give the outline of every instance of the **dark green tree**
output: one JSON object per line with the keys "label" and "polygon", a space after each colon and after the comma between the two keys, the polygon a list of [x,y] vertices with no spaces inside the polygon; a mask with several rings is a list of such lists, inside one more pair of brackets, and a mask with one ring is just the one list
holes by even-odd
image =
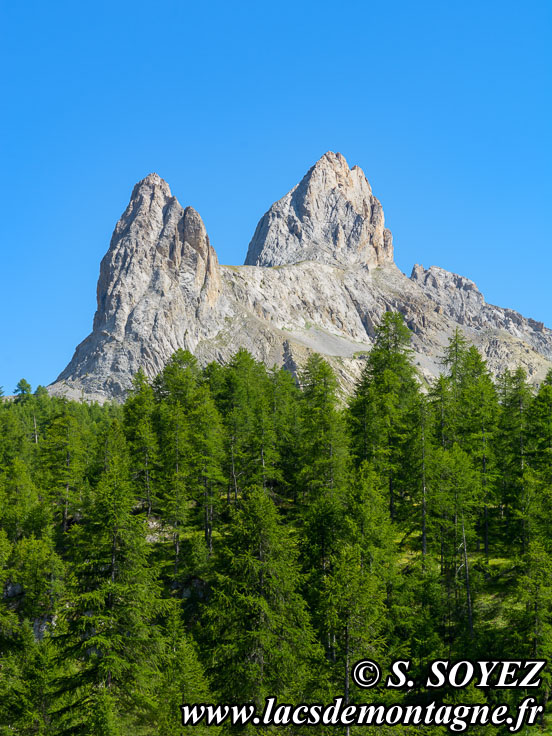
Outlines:
{"label": "dark green tree", "polygon": [[412,426],[418,391],[415,368],[412,364],[412,352],[409,346],[411,334],[400,313],[386,312],[376,332],[374,346],[368,357],[360,382],[349,404],[349,419],[352,452],[357,464],[365,460],[371,462],[379,475],[386,478],[391,519],[397,516],[397,504],[411,492],[411,478],[404,471],[404,460],[408,433]]}
{"label": "dark green tree", "polygon": [[300,579],[293,539],[280,521],[275,505],[263,489],[252,489],[235,514],[222,548],[212,594],[204,619],[208,641],[209,669],[223,702],[239,702],[252,701],[260,708],[268,695],[290,702],[304,697],[310,683],[310,669],[318,658],[318,650],[304,600],[299,593]]}
{"label": "dark green tree", "polygon": [[85,728],[92,734],[115,734],[121,726],[123,714],[137,717],[152,707],[150,693],[157,674],[160,641],[156,621],[162,607],[156,572],[150,565],[145,521],[135,514],[136,498],[133,494],[130,476],[128,451],[121,425],[114,419],[103,440],[104,470],[94,491],[86,501],[82,519],[70,531],[71,545],[69,549],[73,570],[65,604],[60,609],[62,621],[59,643],[65,657],[79,663],[77,672],[65,680],[64,689],[70,696],[70,703],[59,716],[63,733]]}
{"label": "dark green tree", "polygon": [[185,704],[208,703],[214,701],[193,640],[186,632],[182,623],[178,602],[172,602],[168,613],[162,652],[163,664],[162,674],[158,681],[155,693],[157,702],[156,713],[156,723],[158,736],[180,736],[180,734],[197,734],[201,736],[212,732],[216,733],[217,729],[200,724],[193,726],[183,727],[180,722],[180,706]]}
{"label": "dark green tree", "polygon": [[71,405],[63,403],[59,415],[51,421],[45,433],[44,440],[40,446],[40,451],[44,485],[49,488],[51,502],[61,523],[61,528],[64,533],[68,530],[69,518],[77,513],[82,501],[83,487],[87,464],[87,437],[83,429],[83,424],[74,412]]}
{"label": "dark green tree", "polygon": [[301,375],[302,392],[301,411],[301,455],[299,459],[301,469],[298,479],[302,492],[303,500],[313,502],[323,498],[329,493],[339,495],[347,482],[349,471],[349,455],[342,412],[338,408],[337,382],[330,365],[317,354],[313,354],[309,358]]}
{"label": "dark green tree", "polygon": [[133,379],[133,387],[124,404],[124,419],[125,431],[128,441],[132,478],[135,485],[136,495],[143,500],[147,513],[147,517],[151,516],[153,506],[158,502],[158,495],[156,487],[159,453],[157,436],[154,425],[154,415],[155,409],[154,392],[141,368]]}
{"label": "dark green tree", "polygon": [[496,482],[497,478],[497,470],[494,448],[498,425],[499,407],[497,392],[485,362],[478,351],[474,346],[470,346],[463,355],[456,413],[458,444],[469,454],[478,478],[478,484],[481,489],[482,508],[478,525],[481,532],[485,554],[488,560],[490,539],[489,522],[490,511],[498,505]]}
{"label": "dark green tree", "polygon": [[503,512],[506,518],[505,534],[511,542],[517,542],[521,547],[522,554],[527,551],[531,533],[531,520],[533,515],[535,495],[535,485],[528,466],[527,458],[529,435],[529,409],[533,398],[524,369],[520,368],[511,374],[508,370],[501,379],[499,387],[501,408],[496,443],[496,456],[501,469],[500,500]]}
{"label": "dark green tree", "polygon": [[550,371],[530,405],[528,412],[527,429],[528,434],[527,453],[527,459],[530,469],[530,477],[535,489],[534,507],[531,514],[532,518],[531,525],[536,527],[535,531],[540,539],[552,542],[552,535],[549,522],[552,511],[552,371]]}
{"label": "dark green tree", "polygon": [[22,403],[28,399],[32,394],[32,388],[26,379],[22,378],[17,384],[14,390],[14,393],[16,397],[16,401]]}
{"label": "dark green tree", "polygon": [[225,473],[230,483],[230,491],[236,501],[250,486],[259,485],[265,488],[272,487],[279,476],[278,463],[279,461],[271,399],[271,384],[264,365],[257,363],[245,349],[239,349],[225,369],[225,385],[218,402],[225,421],[227,462]]}

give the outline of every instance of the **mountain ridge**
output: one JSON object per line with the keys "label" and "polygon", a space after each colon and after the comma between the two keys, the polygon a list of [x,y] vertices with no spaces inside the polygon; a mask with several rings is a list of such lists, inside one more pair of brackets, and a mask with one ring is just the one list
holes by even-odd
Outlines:
{"label": "mountain ridge", "polygon": [[240,346],[268,365],[284,365],[296,373],[311,351],[320,352],[332,365],[344,390],[349,391],[361,372],[365,353],[370,350],[376,326],[385,310],[400,310],[413,333],[412,344],[416,364],[426,380],[438,374],[443,346],[457,326],[482,352],[494,374],[521,364],[535,383],[552,367],[552,330],[516,312],[487,304],[474,282],[440,268],[415,265],[409,278],[394,264],[392,235],[385,225],[383,209],[360,167],[349,167],[343,155],[327,152],[286,195],[272,205],[258,223],[242,266],[221,266],[199,213],[191,207],[183,207],[172,194],[168,183],[156,174],[150,174],[134,186],[129,204],[115,227],[110,246],[101,263],[97,291],[97,307],[91,334],[77,347],[71,361],[49,389],[52,393],[91,400],[122,399],[139,367],[153,378],[178,348],[190,349],[203,364],[212,360],[226,362]]}

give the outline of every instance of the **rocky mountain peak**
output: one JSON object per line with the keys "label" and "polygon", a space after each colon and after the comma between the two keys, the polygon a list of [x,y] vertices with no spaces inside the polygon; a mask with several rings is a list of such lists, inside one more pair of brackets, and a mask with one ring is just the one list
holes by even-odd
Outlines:
{"label": "rocky mountain peak", "polygon": [[193,352],[203,366],[211,361],[227,362],[241,346],[269,367],[280,365],[297,372],[314,350],[329,361],[345,391],[350,390],[361,373],[384,311],[400,311],[411,331],[415,365],[427,381],[442,370],[441,358],[448,339],[459,326],[469,340],[481,350],[494,374],[522,365],[533,382],[538,383],[552,366],[552,330],[513,311],[488,304],[473,281],[440,268],[415,265],[410,279],[394,265],[391,235],[385,228],[382,209],[360,167],[349,167],[342,154],[328,152],[311,168],[296,187],[270,208],[261,220],[251,242],[245,266],[220,266],[201,217],[193,207],[183,208],[157,173],[148,175],[134,187],[129,204],[115,228],[108,251],[102,261],[97,291],[98,303],[92,332],[76,349],[73,359],[50,388],[50,392],[70,397],[103,400],[124,398],[139,367],[150,377],[156,376],[179,347]]}
{"label": "rocky mountain peak", "polygon": [[123,336],[135,306],[142,296],[154,288],[162,288],[167,281],[180,282],[190,293],[191,298],[199,296],[207,281],[210,287],[217,291],[218,261],[201,218],[193,207],[183,208],[171,192],[168,184],[156,174],[150,174],[135,186],[128,206],[115,227],[110,246],[101,263],[97,291],[98,306],[94,321],[94,329],[110,326],[116,335]]}
{"label": "rocky mountain peak", "polygon": [[159,189],[165,192],[169,197],[171,194],[169,184],[156,173],[152,172],[145,177],[135,185],[131,197],[132,200],[141,189]]}
{"label": "rocky mountain peak", "polygon": [[393,262],[393,249],[391,232],[384,227],[384,216],[381,204],[373,194],[367,178],[357,165],[351,169],[341,153],[326,152],[287,195],[275,203],[261,219],[249,246],[245,265],[278,266],[309,260],[343,266],[358,264],[377,266]]}

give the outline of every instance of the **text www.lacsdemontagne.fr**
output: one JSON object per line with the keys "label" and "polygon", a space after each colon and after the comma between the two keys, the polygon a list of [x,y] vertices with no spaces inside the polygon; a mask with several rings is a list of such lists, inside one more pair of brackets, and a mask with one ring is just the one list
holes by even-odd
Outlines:
{"label": "text www.lacsdemontagne.fr", "polygon": [[182,726],[194,726],[203,722],[209,726],[217,726],[228,722],[232,725],[241,726],[249,724],[269,726],[335,725],[410,725],[443,726],[454,732],[463,732],[470,726],[476,725],[507,726],[511,733],[517,733],[524,724],[533,725],[542,712],[542,707],[531,697],[526,698],[510,712],[507,705],[483,705],[479,704],[453,705],[444,705],[432,702],[428,705],[414,705],[346,704],[342,697],[336,697],[331,705],[323,705],[318,703],[293,705],[277,703],[277,698],[268,697],[262,712],[258,716],[254,704],[185,704],[181,706]]}

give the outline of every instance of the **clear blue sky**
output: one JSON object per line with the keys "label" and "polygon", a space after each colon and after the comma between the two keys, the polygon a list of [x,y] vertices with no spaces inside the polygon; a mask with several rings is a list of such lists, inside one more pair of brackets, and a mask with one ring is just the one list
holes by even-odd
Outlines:
{"label": "clear blue sky", "polygon": [[287,192],[326,150],[339,151],[363,168],[383,206],[394,237],[397,263],[408,275],[414,262],[438,265],[474,279],[489,302],[513,308],[552,327],[550,205],[551,201],[552,9],[549,0],[347,2],[186,2],[182,0],[87,2],[0,2],[2,84],[0,217],[0,383],[9,394],[22,376],[34,386],[51,382],[70,360],[74,347],[91,331],[99,263],[135,182],[154,170],[167,180],[183,205],[192,204],[201,214],[222,263],[242,264],[255,224],[271,203]]}

